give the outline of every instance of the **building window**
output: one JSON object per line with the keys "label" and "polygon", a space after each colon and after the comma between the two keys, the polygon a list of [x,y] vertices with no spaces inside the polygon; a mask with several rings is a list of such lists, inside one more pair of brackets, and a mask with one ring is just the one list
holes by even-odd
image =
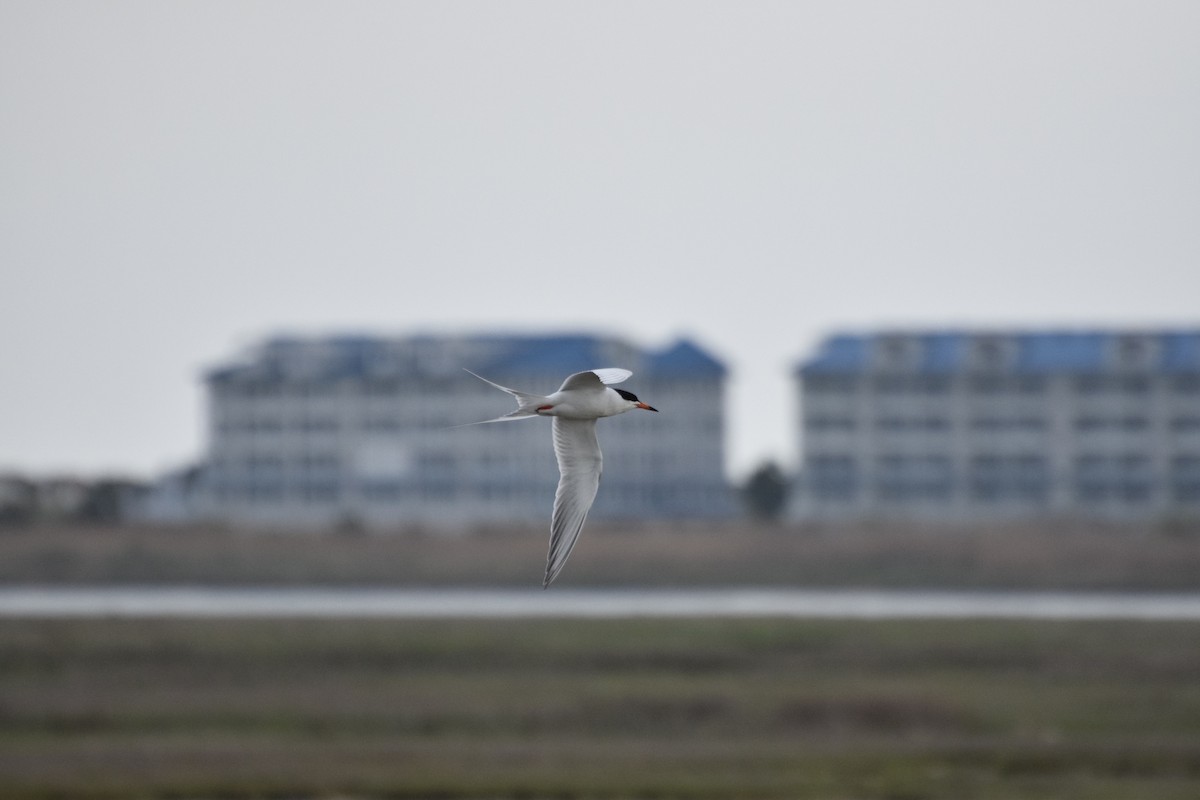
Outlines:
{"label": "building window", "polygon": [[909,379],[904,376],[878,375],[872,381],[872,386],[876,393],[883,394],[894,395],[907,393],[911,385]]}
{"label": "building window", "polygon": [[1140,397],[1149,393],[1151,386],[1149,379],[1142,377],[1128,377],[1118,378],[1106,376],[1082,376],[1075,379],[1075,388],[1080,394],[1089,395],[1096,395],[1118,393],[1136,397]]}
{"label": "building window", "polygon": [[313,504],[322,504],[336,502],[340,499],[340,486],[335,483],[308,483],[303,485],[301,491],[303,499],[307,502]]}
{"label": "building window", "polygon": [[423,498],[428,501],[441,502],[445,502],[454,500],[456,496],[456,488],[453,484],[439,483],[425,486],[423,490]]}
{"label": "building window", "polygon": [[403,492],[403,487],[400,483],[392,481],[372,481],[363,483],[360,488],[365,497],[369,500],[379,502],[395,501],[401,497]]}
{"label": "building window", "polygon": [[1003,378],[997,377],[973,377],[969,383],[969,388],[972,393],[987,396],[992,396],[1004,393],[1006,386],[1006,382]]}
{"label": "building window", "polygon": [[1120,498],[1127,503],[1136,504],[1144,503],[1150,500],[1152,492],[1150,486],[1145,483],[1123,483],[1120,488]]}
{"label": "building window", "polygon": [[1129,471],[1141,471],[1149,468],[1150,464],[1150,460],[1148,456],[1136,454],[1125,454],[1119,458],[1119,463],[1122,469]]}
{"label": "building window", "polygon": [[396,381],[380,380],[373,380],[366,383],[366,394],[371,397],[384,398],[394,397],[398,393],[399,385]]}
{"label": "building window", "polygon": [[1110,495],[1110,484],[1086,481],[1080,481],[1076,487],[1076,496],[1078,501],[1082,503],[1099,503],[1107,501]]}
{"label": "building window", "polygon": [[1001,369],[1006,365],[1008,353],[1007,341],[1002,337],[998,336],[976,336],[971,343],[971,350],[973,365],[977,368],[985,370],[996,370]]}
{"label": "building window", "polygon": [[1180,455],[1173,458],[1171,464],[1173,470],[1177,472],[1193,472],[1200,473],[1200,455]]}
{"label": "building window", "polygon": [[856,391],[858,387],[858,381],[856,377],[835,375],[822,375],[818,376],[808,376],[803,379],[803,387],[806,393],[823,394],[850,394]]}
{"label": "building window", "polygon": [[948,378],[936,376],[888,375],[878,375],[871,379],[870,385],[876,393],[889,395],[938,396],[948,394],[952,385]]}
{"label": "building window", "polygon": [[281,486],[277,485],[260,485],[252,485],[247,491],[247,497],[252,503],[261,504],[279,503],[283,498],[283,491]]}
{"label": "building window", "polygon": [[1179,481],[1174,484],[1172,492],[1174,500],[1177,502],[1191,504],[1200,503],[1200,481]]}
{"label": "building window", "polygon": [[299,429],[307,433],[326,433],[336,431],[337,427],[337,423],[335,419],[331,417],[306,417],[299,421]]}
{"label": "building window", "polygon": [[1175,392],[1186,395],[1200,394],[1200,375],[1188,375],[1175,378],[1173,386]]}
{"label": "building window", "polygon": [[1155,353],[1154,342],[1149,336],[1133,334],[1117,337],[1115,359],[1118,367],[1124,369],[1143,369],[1151,367]]}
{"label": "building window", "polygon": [[855,467],[854,457],[846,455],[817,455],[809,458],[809,466],[814,469],[825,470],[852,471]]}
{"label": "building window", "polygon": [[312,453],[304,455],[300,458],[299,463],[300,468],[304,470],[315,471],[333,471],[338,469],[340,464],[338,457],[334,454],[330,453]]}
{"label": "building window", "polygon": [[972,469],[979,470],[1001,470],[1013,472],[1023,472],[1040,471],[1046,468],[1046,458],[1034,453],[1027,453],[1014,455],[990,453],[982,453],[972,457],[971,464]]}
{"label": "building window", "polygon": [[855,460],[851,456],[839,454],[821,454],[810,457],[806,462],[805,481],[813,497],[823,500],[838,500],[845,501],[853,499],[857,490],[857,472]]}
{"label": "building window", "polygon": [[811,495],[818,500],[847,502],[855,499],[857,495],[857,488],[855,484],[848,482],[814,481],[810,486]]}
{"label": "building window", "polygon": [[916,360],[919,354],[919,342],[912,337],[899,334],[885,334],[879,338],[877,344],[876,357],[881,366],[891,369],[909,369]]}
{"label": "building window", "polygon": [[1081,394],[1090,395],[1105,393],[1111,388],[1109,380],[1101,376],[1083,376],[1075,379],[1075,390]]}
{"label": "building window", "polygon": [[252,455],[246,458],[245,463],[246,468],[252,471],[268,472],[272,472],[281,470],[283,466],[282,458],[277,456],[259,455]]}
{"label": "building window", "polygon": [[949,499],[952,493],[952,486],[949,482],[933,481],[898,480],[881,480],[877,486],[879,497],[884,500],[901,503],[908,502],[917,502],[927,500],[943,501]]}
{"label": "building window", "polygon": [[992,432],[1017,431],[1043,431],[1047,426],[1046,420],[1034,417],[1009,418],[1001,417],[979,417],[971,420],[971,426],[974,430]]}
{"label": "building window", "polygon": [[935,416],[921,417],[889,416],[875,419],[875,426],[878,430],[891,432],[914,431],[945,431],[951,427],[949,419]]}
{"label": "building window", "polygon": [[951,384],[950,379],[943,377],[935,377],[925,376],[916,379],[916,384],[915,388],[918,393],[929,396],[936,396],[945,395],[950,392]]}
{"label": "building window", "polygon": [[1136,396],[1148,394],[1150,390],[1150,382],[1147,378],[1136,377],[1134,378],[1126,378],[1120,381],[1120,389],[1126,394]]}
{"label": "building window", "polygon": [[400,430],[402,426],[398,420],[392,417],[370,417],[363,421],[362,426],[365,431],[377,433],[392,433]]}
{"label": "building window", "polygon": [[836,430],[845,431],[851,431],[855,429],[856,425],[855,420],[849,417],[827,416],[814,416],[806,419],[805,424],[806,429],[813,431],[832,431]]}
{"label": "building window", "polygon": [[439,452],[423,453],[419,458],[418,463],[419,470],[428,477],[438,480],[448,479],[455,475],[457,466],[456,459],[452,454]]}
{"label": "building window", "polygon": [[997,503],[1017,501],[1027,505],[1043,505],[1048,499],[1048,487],[1043,483],[1025,482],[1001,479],[989,480],[974,479],[970,484],[971,500],[982,503]]}

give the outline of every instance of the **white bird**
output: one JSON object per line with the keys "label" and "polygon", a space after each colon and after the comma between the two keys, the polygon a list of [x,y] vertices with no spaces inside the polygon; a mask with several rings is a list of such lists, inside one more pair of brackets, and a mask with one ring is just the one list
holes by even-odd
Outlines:
{"label": "white bird", "polygon": [[547,588],[561,570],[576,543],[597,492],[602,470],[602,455],[596,435],[596,419],[639,409],[658,412],[630,392],[608,386],[624,381],[632,375],[631,371],[619,368],[602,368],[571,374],[556,392],[546,396],[519,391],[502,386],[467,370],[471,374],[488,384],[513,396],[519,405],[516,410],[502,417],[473,424],[481,424],[544,416],[553,417],[553,443],[560,473],[553,509],[550,542],[543,588]]}

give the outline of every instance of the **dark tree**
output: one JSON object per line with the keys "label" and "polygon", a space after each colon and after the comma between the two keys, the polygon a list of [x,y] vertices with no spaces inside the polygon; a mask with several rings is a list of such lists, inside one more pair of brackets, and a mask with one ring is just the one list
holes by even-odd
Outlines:
{"label": "dark tree", "polygon": [[0,526],[19,526],[28,524],[34,521],[37,511],[37,494],[35,485],[30,481],[23,478],[3,476],[0,480]]}
{"label": "dark tree", "polygon": [[758,468],[747,480],[741,490],[742,501],[749,515],[756,519],[772,521],[780,518],[786,504],[788,492],[788,481],[781,469],[774,462],[767,462]]}
{"label": "dark tree", "polygon": [[83,502],[75,515],[78,521],[87,523],[112,524],[123,521],[129,502],[145,488],[133,482],[117,479],[101,479],[91,485]]}

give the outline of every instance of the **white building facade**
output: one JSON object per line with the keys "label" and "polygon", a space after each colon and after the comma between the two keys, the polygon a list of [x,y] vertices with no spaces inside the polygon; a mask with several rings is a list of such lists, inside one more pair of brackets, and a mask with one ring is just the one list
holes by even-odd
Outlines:
{"label": "white building facade", "polygon": [[347,524],[382,527],[420,523],[435,525],[487,524],[548,519],[558,479],[548,419],[455,427],[508,413],[515,407],[511,398],[467,374],[465,368],[514,389],[550,394],[568,374],[590,368],[621,365],[635,373],[623,386],[661,410],[659,414],[632,413],[598,421],[598,436],[605,455],[604,474],[592,518],[627,519],[710,518],[731,515],[734,506],[724,476],[723,390],[726,368],[690,341],[680,341],[662,351],[646,351],[617,340],[590,336],[479,336],[277,338],[266,342],[239,361],[208,373],[209,447],[203,474],[207,516],[242,524],[316,526]]}
{"label": "white building facade", "polygon": [[895,517],[977,519],[1060,515],[1136,519],[1200,516],[1200,331],[1115,332],[953,332],[907,332],[832,336],[796,372],[801,400],[801,475],[792,508],[797,517],[834,519]]}

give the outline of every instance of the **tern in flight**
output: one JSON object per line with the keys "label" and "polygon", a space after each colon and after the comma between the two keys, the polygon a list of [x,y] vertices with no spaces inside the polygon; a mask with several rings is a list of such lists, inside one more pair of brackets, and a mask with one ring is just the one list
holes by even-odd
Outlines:
{"label": "tern in flight", "polygon": [[567,377],[557,392],[547,396],[523,392],[501,386],[468,370],[472,375],[515,398],[519,408],[508,414],[479,424],[544,416],[553,417],[553,442],[560,475],[553,508],[550,542],[543,588],[548,587],[562,569],[576,543],[597,492],[602,470],[602,455],[596,435],[596,420],[635,409],[657,411],[630,392],[610,387],[629,378],[633,372],[620,368],[602,368],[577,373]]}

